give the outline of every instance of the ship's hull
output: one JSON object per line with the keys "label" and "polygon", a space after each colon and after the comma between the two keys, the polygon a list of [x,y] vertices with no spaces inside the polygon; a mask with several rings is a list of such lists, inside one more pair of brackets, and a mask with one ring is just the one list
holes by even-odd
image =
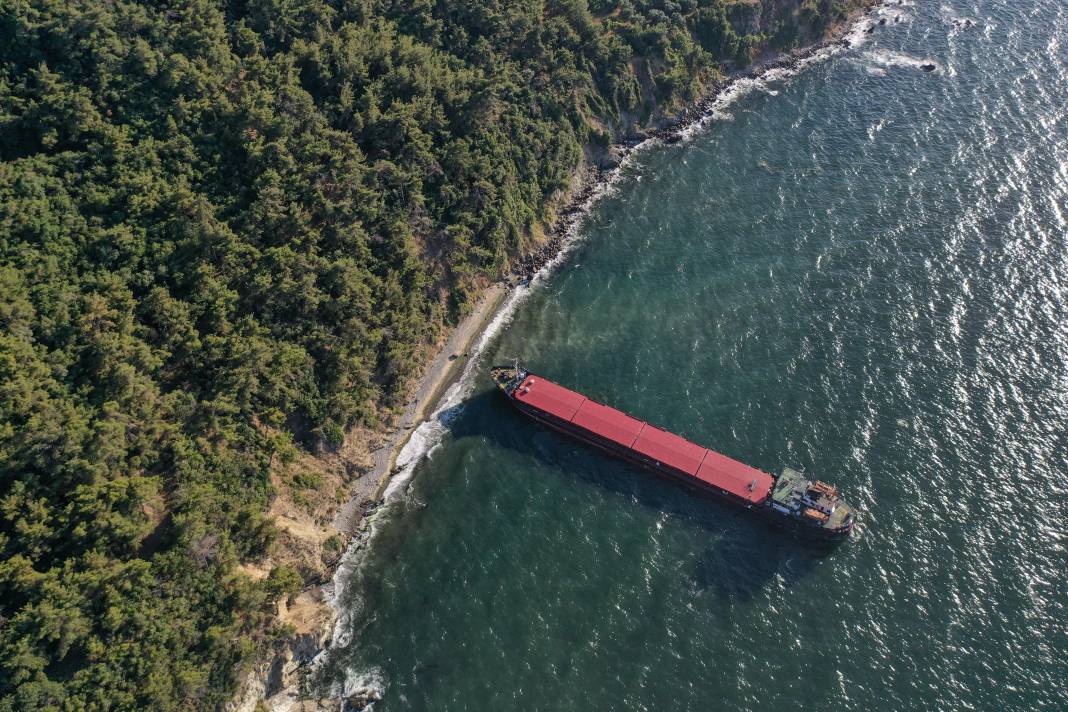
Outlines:
{"label": "ship's hull", "polygon": [[788,530],[798,536],[817,541],[835,543],[848,538],[853,524],[837,529],[829,529],[824,527],[808,526],[794,518],[779,513],[765,503],[753,503],[704,482],[686,473],[651,459],[632,449],[618,444],[586,429],[518,401],[502,391],[505,396],[518,411],[552,429],[597,448],[618,458],[653,472],[688,488],[728,504],[748,511],[777,527]]}

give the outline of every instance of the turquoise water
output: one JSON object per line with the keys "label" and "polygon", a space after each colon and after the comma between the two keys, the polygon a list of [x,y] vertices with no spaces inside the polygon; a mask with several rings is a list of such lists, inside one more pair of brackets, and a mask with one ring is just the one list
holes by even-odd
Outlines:
{"label": "turquoise water", "polygon": [[862,513],[854,540],[830,552],[814,550],[748,517],[574,443],[512,412],[482,374],[461,404],[442,414],[451,430],[376,524],[377,535],[340,595],[349,619],[320,673],[319,685],[337,692],[370,683],[384,691],[381,710],[1023,710],[1068,708],[1068,588],[1065,518],[1068,502],[1068,49],[1068,8],[1055,0],[953,2],[889,7],[889,23],[860,46],[745,93],[683,145],[646,149],[625,166],[613,193],[596,204],[567,263],[533,289],[483,355],[485,365],[518,356],[534,371],[765,470],[792,465],[836,484]]}

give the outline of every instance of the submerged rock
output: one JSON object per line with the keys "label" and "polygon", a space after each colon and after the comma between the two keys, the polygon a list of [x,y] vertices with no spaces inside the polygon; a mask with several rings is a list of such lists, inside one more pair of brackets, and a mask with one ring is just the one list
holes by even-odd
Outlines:
{"label": "submerged rock", "polygon": [[937,65],[933,63],[925,63],[921,65],[921,69],[926,72],[931,72],[937,70]]}

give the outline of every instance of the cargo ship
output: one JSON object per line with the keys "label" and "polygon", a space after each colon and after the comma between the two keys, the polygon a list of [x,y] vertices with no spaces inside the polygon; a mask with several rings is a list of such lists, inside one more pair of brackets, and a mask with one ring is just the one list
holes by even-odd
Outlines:
{"label": "cargo ship", "polygon": [[737,461],[595,401],[515,365],[492,367],[491,376],[498,388],[518,410],[549,427],[728,503],[745,509],[801,536],[831,542],[843,540],[851,533],[855,518],[853,509],[843,501],[833,486],[806,477],[796,470],[785,468],[777,477]]}

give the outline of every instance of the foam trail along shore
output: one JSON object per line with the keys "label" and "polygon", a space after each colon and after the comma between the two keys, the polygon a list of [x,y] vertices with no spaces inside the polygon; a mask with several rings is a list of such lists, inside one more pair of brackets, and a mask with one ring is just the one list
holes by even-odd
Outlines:
{"label": "foam trail along shore", "polygon": [[707,99],[698,104],[700,114],[690,120],[682,127],[669,130],[651,140],[660,143],[689,142],[714,122],[733,119],[727,110],[740,99],[756,91],[762,91],[773,95],[777,93],[771,85],[778,82],[786,81],[811,66],[867,44],[873,37],[873,28],[877,28],[880,21],[899,22],[912,20],[908,10],[912,2],[901,2],[890,6],[880,5],[865,13],[851,24],[841,35],[800,53],[775,58],[749,72],[728,79],[722,87]]}

